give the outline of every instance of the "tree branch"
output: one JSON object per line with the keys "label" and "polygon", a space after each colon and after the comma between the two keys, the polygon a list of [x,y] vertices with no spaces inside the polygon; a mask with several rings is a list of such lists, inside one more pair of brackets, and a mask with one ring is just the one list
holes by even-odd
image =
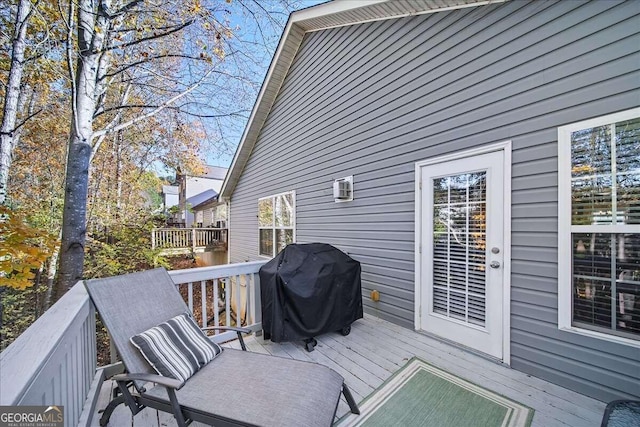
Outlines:
{"label": "tree branch", "polygon": [[42,108],[37,111],[33,113],[32,113],[27,117],[20,122],[11,132],[13,133],[20,129],[27,121],[34,117],[38,114],[44,110]]}
{"label": "tree branch", "polygon": [[202,78],[202,79],[183,92],[171,98],[161,105],[149,112],[112,128],[94,132],[94,137],[99,137],[104,134],[115,132],[131,126],[136,123],[153,116],[161,111],[165,109],[178,100],[194,90],[201,85],[202,82],[207,79],[209,75],[214,71],[211,68]]}
{"label": "tree branch", "polygon": [[195,20],[190,20],[172,29],[161,34],[157,34],[153,36],[149,37],[144,37],[140,39],[129,42],[116,45],[104,49],[103,53],[105,52],[122,49],[139,44],[144,42],[161,38],[180,31],[185,28],[191,25]]}
{"label": "tree branch", "polygon": [[[109,132],[105,132],[98,136],[96,141],[93,146],[90,158],[90,163],[92,162],[100,147],[105,138]],[[115,127],[115,124],[121,121],[122,115],[120,111],[104,129],[109,129]],[[127,101],[129,97],[131,90],[132,85],[128,84],[121,98],[121,104]]]}
{"label": "tree branch", "polygon": [[158,59],[171,58],[179,58],[195,60],[204,60],[204,58],[189,56],[191,55],[177,54],[167,54],[163,55],[159,55],[148,57],[143,60],[131,63],[119,69],[115,70],[111,73],[108,73],[98,79],[102,80],[106,78],[113,77],[133,67],[150,62]]}

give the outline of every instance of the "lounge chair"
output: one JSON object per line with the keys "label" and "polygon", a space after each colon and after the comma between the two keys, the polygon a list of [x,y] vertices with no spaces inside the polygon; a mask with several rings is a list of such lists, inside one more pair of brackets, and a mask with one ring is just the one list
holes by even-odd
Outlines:
{"label": "lounge chair", "polygon": [[227,348],[183,383],[178,379],[158,375],[136,346],[132,345],[131,338],[174,317],[188,313],[188,309],[171,278],[163,268],[101,279],[94,279],[84,282],[88,291],[124,365],[126,373],[113,376],[120,393],[107,406],[100,421],[101,426],[107,425],[112,411],[121,403],[125,403],[135,415],[145,407],[172,413],[180,427],[188,425],[192,421],[219,426],[257,425],[262,426],[330,426],[333,422],[342,393],[352,412],[358,414],[359,410],[341,375],[323,365],[255,353],[247,351],[241,334],[251,332],[243,328],[204,328],[209,329],[232,329],[236,331],[243,351]]}

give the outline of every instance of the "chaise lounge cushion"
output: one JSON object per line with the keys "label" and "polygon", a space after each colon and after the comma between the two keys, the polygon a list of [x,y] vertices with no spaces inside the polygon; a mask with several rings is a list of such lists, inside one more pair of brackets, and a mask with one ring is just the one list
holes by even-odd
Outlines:
{"label": "chaise lounge cushion", "polygon": [[[214,361],[203,368],[187,381],[181,389],[177,391],[177,398],[185,413],[194,413],[215,414],[225,418],[250,425],[282,427],[288,426],[325,427],[332,425],[344,378],[328,367],[317,364],[231,349],[226,349]],[[166,389],[157,385],[144,393],[145,397],[160,401],[166,401],[167,397]]]}
{"label": "chaise lounge cushion", "polygon": [[137,347],[150,364],[160,375],[179,380],[183,383],[199,370],[222,352],[221,347],[215,343],[211,342],[187,314],[182,314],[130,338],[131,343]]}

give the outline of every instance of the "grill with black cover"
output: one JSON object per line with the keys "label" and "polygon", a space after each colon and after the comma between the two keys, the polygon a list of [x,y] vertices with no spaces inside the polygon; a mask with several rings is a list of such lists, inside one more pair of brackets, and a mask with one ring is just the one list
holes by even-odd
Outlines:
{"label": "grill with black cover", "polygon": [[312,350],[315,343],[314,337],[327,332],[339,331],[344,335],[348,335],[352,322],[363,317],[363,309],[361,291],[361,272],[360,263],[338,249],[328,244],[318,243],[309,244],[290,244],[259,270],[261,288],[262,324],[265,338],[277,342],[305,340],[308,352]]}

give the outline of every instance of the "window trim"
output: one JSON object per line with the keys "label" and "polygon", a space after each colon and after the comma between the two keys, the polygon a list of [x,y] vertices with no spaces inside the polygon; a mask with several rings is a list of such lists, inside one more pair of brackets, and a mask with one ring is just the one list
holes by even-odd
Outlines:
{"label": "window trim", "polygon": [[[558,328],[561,330],[624,345],[640,348],[640,340],[636,340],[583,328],[572,325],[572,283],[572,233],[593,232],[592,226],[571,226],[571,133],[578,130],[611,124],[640,117],[640,107],[562,126],[558,128]],[[613,224],[611,225],[598,225],[598,230],[603,233],[640,233],[640,225],[629,225]]]}
{"label": "window trim", "polygon": [[[275,197],[291,194],[292,195],[293,201],[292,227],[275,227],[275,216],[274,214],[272,225],[271,227],[261,227],[258,221],[258,249],[257,247],[258,256],[265,259],[273,259],[277,254],[276,250],[277,246],[275,241],[276,237],[275,230],[280,229],[286,230],[291,229],[293,230],[293,243],[296,242],[297,233],[296,229],[297,221],[296,209],[297,203],[296,194],[296,190],[291,190],[264,197],[258,198],[258,207],[261,200],[272,199],[275,208]],[[272,241],[274,254],[271,256],[264,255],[260,253],[260,229],[269,229],[273,230],[273,234]]]}

